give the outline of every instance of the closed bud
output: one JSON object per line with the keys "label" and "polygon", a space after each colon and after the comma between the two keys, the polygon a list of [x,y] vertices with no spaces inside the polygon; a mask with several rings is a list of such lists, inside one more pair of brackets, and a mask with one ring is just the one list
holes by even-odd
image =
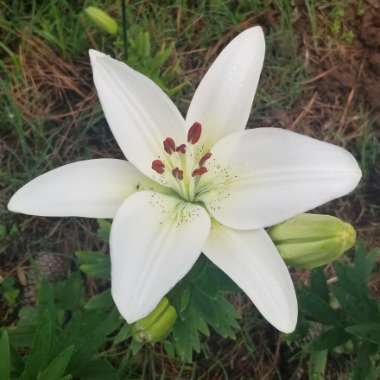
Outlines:
{"label": "closed bud", "polygon": [[353,246],[356,240],[356,233],[353,227],[349,224],[342,221],[338,218],[329,215],[313,214],[301,214],[278,225],[271,227],[268,231],[280,254],[286,263],[294,267],[310,269],[324,265],[331,262],[339,257]]}
{"label": "closed bud", "polygon": [[177,317],[176,309],[172,306],[171,306],[167,298],[165,296],[152,312],[146,317],[136,322],[133,327],[134,335],[135,339],[142,343],[154,343],[162,340],[169,334],[173,327]]}
{"label": "closed bud", "polygon": [[85,10],[86,15],[101,29],[106,32],[110,34],[115,35],[118,31],[118,25],[116,21],[104,11],[98,8],[93,6],[88,6]]}

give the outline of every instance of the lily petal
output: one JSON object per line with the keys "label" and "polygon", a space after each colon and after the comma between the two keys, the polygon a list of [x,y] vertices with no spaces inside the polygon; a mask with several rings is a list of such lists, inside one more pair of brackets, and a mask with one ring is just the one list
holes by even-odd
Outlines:
{"label": "lily petal", "polygon": [[210,229],[210,219],[205,209],[197,205],[190,204],[173,197],[147,191],[134,194],[123,203],[112,224],[110,241],[111,247],[111,262],[112,296],[122,316],[130,323],[146,316],[159,303],[162,298],[191,268],[199,256]]}
{"label": "lily petal", "polygon": [[206,205],[210,212],[220,223],[236,229],[253,229],[271,226],[351,192],[357,185],[361,177],[361,171],[354,157],[347,151],[340,147],[289,131],[276,128],[259,128],[236,133],[226,137],[216,144],[212,150],[213,156],[209,164],[209,173],[202,178],[204,182],[200,191],[204,192],[199,197]]}
{"label": "lily petal", "polygon": [[168,137],[173,138],[178,145],[185,141],[185,123],[183,118],[176,107],[166,94],[150,79],[134,70],[125,64],[95,50],[90,50],[90,56],[94,81],[103,110],[109,125],[117,141],[125,156],[142,172],[147,176],[160,181],[160,176],[151,169],[152,161],[161,158],[163,150],[163,141]]}
{"label": "lily petal", "polygon": [[75,216],[97,218],[112,218],[125,199],[139,188],[150,188],[150,184],[157,185],[144,176],[127,161],[114,159],[95,159],[72,163],[57,168],[37,177],[18,190],[9,201],[8,208],[11,211],[40,216]]}
{"label": "lily petal", "polygon": [[264,230],[238,231],[214,223],[208,239],[203,249],[204,254],[216,265],[228,275],[244,291],[264,317],[275,327],[282,332],[289,333],[295,329],[298,311],[297,301],[293,284],[287,268],[270,238]]}
{"label": "lily petal", "polygon": [[209,69],[197,88],[189,108],[186,119],[189,127],[195,122],[200,122],[204,128],[204,134],[201,141],[206,146],[205,151],[221,138],[233,132],[240,131],[244,129],[248,120],[263,64],[265,52],[265,41],[263,32],[260,27],[254,27],[246,30],[233,39],[223,50]]}

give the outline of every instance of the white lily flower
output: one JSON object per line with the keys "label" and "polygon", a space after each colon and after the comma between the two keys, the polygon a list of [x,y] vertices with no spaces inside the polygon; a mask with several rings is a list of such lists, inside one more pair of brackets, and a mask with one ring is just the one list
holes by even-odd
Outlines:
{"label": "white lily flower", "polygon": [[283,332],[293,332],[297,319],[297,302],[293,285],[287,268],[264,228],[278,223],[352,191],[361,179],[360,168],[351,154],[342,148],[288,131],[275,128],[245,129],[264,61],[265,44],[262,28],[256,27],[246,30],[233,39],[221,53],[205,75],[195,93],[185,120],[166,94],[151,80],[122,63],[92,49],[90,55],[95,85],[107,120],[118,143],[128,160],[100,159],[72,163],[51,171],[29,182],[12,197],[8,206],[12,211],[45,216],[75,216],[99,218],[113,218],[110,241],[112,269],[112,295],[121,314],[131,323],[146,316],[162,298],[191,268],[202,252],[237,283],[271,324]]}

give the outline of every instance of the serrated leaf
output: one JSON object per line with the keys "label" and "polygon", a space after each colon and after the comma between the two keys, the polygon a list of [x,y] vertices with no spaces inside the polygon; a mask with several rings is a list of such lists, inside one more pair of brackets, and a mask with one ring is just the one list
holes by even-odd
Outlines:
{"label": "serrated leaf", "polygon": [[329,302],[329,292],[326,279],[323,268],[319,268],[317,269],[316,269],[311,272],[310,285],[311,291],[317,295],[327,303]]}
{"label": "serrated leaf", "polygon": [[88,362],[90,360],[106,341],[108,336],[119,328],[122,322],[116,309],[113,309],[110,313],[108,310],[100,311],[90,310],[78,315],[73,319],[65,332],[66,342],[63,342],[64,345],[75,344],[75,353],[69,365],[69,372],[75,376]]}
{"label": "serrated leaf", "polygon": [[8,334],[6,330],[3,330],[1,335],[0,342],[0,379],[5,380],[10,380],[11,364],[10,347]]}
{"label": "serrated leaf", "polygon": [[179,313],[183,313],[187,308],[190,302],[191,292],[190,287],[186,288],[183,291],[180,296],[180,300]]}
{"label": "serrated leaf", "polygon": [[63,376],[66,369],[68,365],[74,351],[74,347],[72,344],[63,351],[54,359],[51,362],[46,369],[42,372],[38,378],[38,380],[59,380]]}
{"label": "serrated leaf", "polygon": [[216,332],[225,337],[235,338],[235,331],[238,327],[237,320],[238,316],[233,306],[225,299],[223,295],[219,295],[212,301],[202,292],[198,289],[194,287],[193,298],[193,302],[192,307],[199,313],[201,318],[214,328]]}
{"label": "serrated leaf", "polygon": [[319,322],[323,324],[332,325],[339,325],[339,316],[324,299],[313,293],[309,290],[305,289],[300,289],[298,292],[299,307],[300,307],[302,311],[306,313],[310,319]]}
{"label": "serrated leaf", "polygon": [[236,331],[239,327],[237,321],[238,315],[235,309],[226,299],[223,290],[237,289],[236,285],[231,285],[232,281],[226,278],[224,274],[213,264],[201,256],[190,272],[170,294],[170,298],[177,310],[178,318],[172,332],[175,351],[182,361],[191,362],[193,351],[200,352],[201,346],[201,335],[210,335],[209,326],[221,335],[225,337],[234,337]]}
{"label": "serrated leaf", "polygon": [[367,256],[363,242],[358,242],[357,247],[356,245],[354,264],[354,269],[358,277],[362,279],[363,283],[367,284],[369,280],[369,277],[375,266],[377,257],[379,256],[379,252],[376,250],[372,250]]}
{"label": "serrated leaf", "polygon": [[361,276],[361,274],[356,272],[355,269],[347,265],[342,264],[337,262],[334,266],[338,279],[339,286],[343,288],[353,296],[357,298],[360,298],[364,296],[367,296],[368,292],[367,283]]}
{"label": "serrated leaf", "polygon": [[370,321],[374,321],[378,320],[379,316],[378,308],[376,301],[369,298],[369,293],[362,297],[358,298],[349,290],[342,287],[340,283],[338,283],[331,287],[333,293],[341,306],[343,312],[344,312],[346,320],[350,324],[356,324],[365,323]]}

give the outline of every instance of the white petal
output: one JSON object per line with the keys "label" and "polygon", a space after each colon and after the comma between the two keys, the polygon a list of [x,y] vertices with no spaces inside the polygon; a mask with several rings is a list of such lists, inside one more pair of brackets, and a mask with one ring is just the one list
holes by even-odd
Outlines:
{"label": "white petal", "polygon": [[297,322],[297,301],[293,284],[287,268],[270,238],[264,230],[241,231],[235,230],[214,223],[211,232],[203,250],[204,254],[216,265],[228,275],[245,292],[265,318],[275,327],[282,332],[289,333],[294,330]]}
{"label": "white petal", "polygon": [[166,137],[172,137],[178,145],[185,142],[185,123],[183,118],[176,107],[164,92],[150,79],[134,70],[125,64],[99,52],[90,49],[90,55],[94,81],[103,110],[110,127],[121,149],[130,162],[146,175],[152,178],[159,179],[157,175],[151,168],[152,161],[159,158],[163,150],[163,142]]}
{"label": "white petal", "polygon": [[17,191],[9,201],[8,210],[31,215],[46,216],[74,216],[100,218],[112,218],[124,200],[139,188],[149,188],[150,180],[142,175],[128,161],[113,159],[96,159],[92,160],[81,161],[65,165],[50,171],[32,180]]}
{"label": "white petal", "polygon": [[361,171],[354,157],[347,151],[337,146],[292,132],[275,128],[259,128],[236,133],[226,137],[214,146],[209,172],[202,177],[204,191],[211,190],[205,193],[201,198],[215,218],[221,223],[237,229],[254,229],[274,225],[300,213],[307,211],[350,192],[356,187],[361,177]]}
{"label": "white petal", "polygon": [[152,311],[162,298],[191,268],[199,256],[210,229],[210,220],[208,214],[202,207],[181,201],[180,199],[152,192],[141,192],[133,195],[126,200],[118,212],[113,222],[111,232],[112,296],[122,316],[130,323],[142,318]]}
{"label": "white petal", "polygon": [[263,32],[260,27],[253,27],[242,32],[228,44],[213,63],[197,88],[189,108],[186,119],[188,126],[197,121],[204,126],[204,136],[202,141],[209,147],[221,138],[233,132],[243,130],[248,120],[263,64],[265,52],[265,41]]}

